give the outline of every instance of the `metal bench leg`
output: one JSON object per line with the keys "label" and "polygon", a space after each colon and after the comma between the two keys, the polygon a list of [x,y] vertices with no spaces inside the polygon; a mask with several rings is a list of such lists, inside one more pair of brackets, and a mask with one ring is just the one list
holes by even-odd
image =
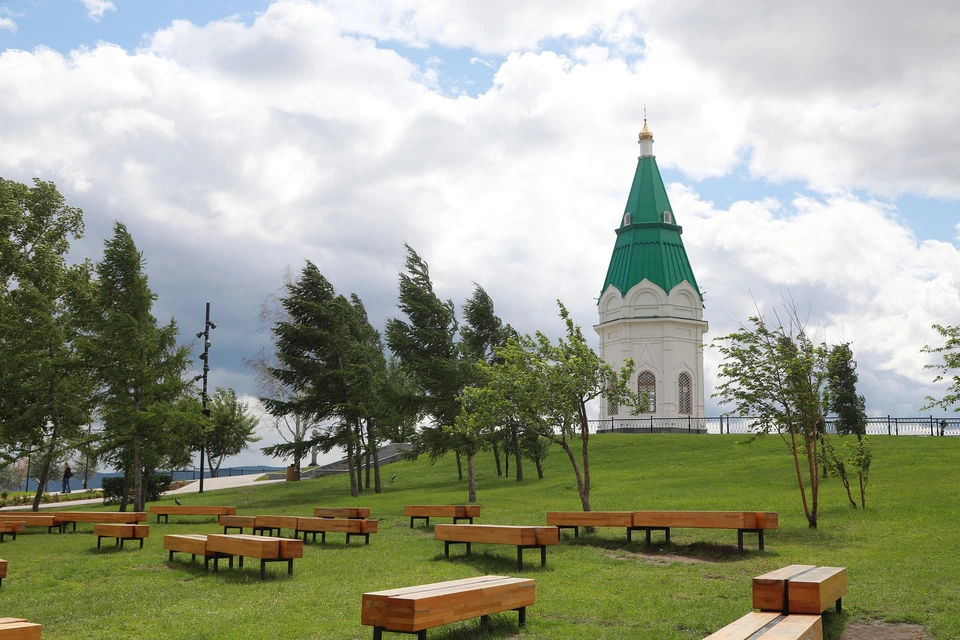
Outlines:
{"label": "metal bench leg", "polygon": [[365,533],[365,544],[368,545],[369,545],[370,535],[368,532],[366,535]]}
{"label": "metal bench leg", "polygon": [[312,535],[312,542],[315,543],[316,543],[316,532],[313,532]]}
{"label": "metal bench leg", "polygon": [[842,612],[842,597],[837,599],[836,604],[836,610],[838,614]]}
{"label": "metal bench leg", "polygon": [[665,540],[666,544],[670,544],[670,529],[669,527],[665,529]]}
{"label": "metal bench leg", "polygon": [[523,567],[522,553],[523,547],[519,546],[517,548],[517,561],[518,571],[522,571]]}
{"label": "metal bench leg", "polygon": [[541,553],[541,566],[545,568],[546,562],[546,546],[542,546],[540,547]]}
{"label": "metal bench leg", "polygon": [[758,531],[759,543],[759,550],[762,551],[764,550],[764,531],[765,530],[761,529]]}
{"label": "metal bench leg", "polygon": [[124,543],[125,539],[123,538],[117,538],[117,543],[119,544],[121,551],[124,547]]}
{"label": "metal bench leg", "polygon": [[204,555],[204,571],[207,572],[209,571],[209,556]]}
{"label": "metal bench leg", "polygon": [[[173,559],[174,552],[175,551],[171,550],[169,552],[169,561],[172,561]],[[99,539],[98,541],[98,549],[99,547]]]}
{"label": "metal bench leg", "polygon": [[215,555],[214,558],[214,573],[218,573],[218,567],[219,555]]}
{"label": "metal bench leg", "polygon": [[373,636],[374,640],[382,640],[382,635],[384,628],[378,626],[374,626],[373,632]]}
{"label": "metal bench leg", "polygon": [[142,549],[144,545],[144,539],[142,538],[140,538],[140,548]]}
{"label": "metal bench leg", "polygon": [[738,549],[740,554],[742,555],[744,554],[743,537],[743,530],[738,530]]}
{"label": "metal bench leg", "polygon": [[633,542],[632,541],[632,528],[627,526],[626,531],[626,535],[628,544]]}
{"label": "metal bench leg", "polygon": [[[102,548],[101,547],[102,536],[98,536],[97,541],[97,548],[98,550]],[[2,541],[2,534],[0,534],[0,541]]]}
{"label": "metal bench leg", "polygon": [[444,554],[445,558],[449,558],[449,541],[444,541]]}
{"label": "metal bench leg", "polygon": [[230,557],[229,555],[228,566],[229,569],[233,569],[234,562],[234,558],[232,555]]}
{"label": "metal bench leg", "polygon": [[489,624],[489,615],[483,615],[481,616],[480,617],[480,625],[486,628]]}
{"label": "metal bench leg", "polygon": [[519,615],[518,626],[521,627],[525,627],[526,623],[526,607],[522,607],[517,610]]}
{"label": "metal bench leg", "polygon": [[260,575],[260,579],[263,580],[265,579],[265,571],[266,561],[262,559],[261,558]]}
{"label": "metal bench leg", "polygon": [[[410,520],[410,528],[412,529],[414,526],[414,519],[411,515]],[[377,633],[377,628],[375,626],[375,637]]]}
{"label": "metal bench leg", "polygon": [[244,558],[243,556],[239,556],[238,563],[238,568],[241,569],[243,568]]}
{"label": "metal bench leg", "polygon": [[292,559],[288,559],[288,575],[292,576],[293,574],[293,559],[291,558]]}
{"label": "metal bench leg", "polygon": [[427,636],[427,632],[425,629],[418,632],[417,635],[418,640],[426,640]]}
{"label": "metal bench leg", "polygon": [[645,528],[645,546],[650,548],[651,544],[651,531],[648,527],[646,530]]}
{"label": "metal bench leg", "polygon": [[[196,554],[191,554],[191,563],[195,562],[196,556]],[[172,555],[172,552],[171,553]]]}

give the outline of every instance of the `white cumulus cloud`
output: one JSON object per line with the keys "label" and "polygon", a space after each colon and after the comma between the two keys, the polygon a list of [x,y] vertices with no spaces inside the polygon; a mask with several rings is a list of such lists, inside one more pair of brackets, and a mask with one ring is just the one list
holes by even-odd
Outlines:
{"label": "white cumulus cloud", "polygon": [[87,12],[88,17],[95,21],[100,21],[107,11],[116,11],[116,6],[109,0],[81,0]]}

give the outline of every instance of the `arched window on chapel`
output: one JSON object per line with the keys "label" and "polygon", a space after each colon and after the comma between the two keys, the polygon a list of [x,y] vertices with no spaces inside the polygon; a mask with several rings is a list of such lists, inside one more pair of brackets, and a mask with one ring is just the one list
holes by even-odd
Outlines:
{"label": "arched window on chapel", "polygon": [[647,413],[656,413],[656,380],[654,374],[649,371],[642,371],[638,377],[638,393],[642,395],[646,392],[648,403]]}
{"label": "arched window on chapel", "polygon": [[692,383],[690,375],[685,372],[681,372],[678,378],[678,412],[681,414],[692,414]]}

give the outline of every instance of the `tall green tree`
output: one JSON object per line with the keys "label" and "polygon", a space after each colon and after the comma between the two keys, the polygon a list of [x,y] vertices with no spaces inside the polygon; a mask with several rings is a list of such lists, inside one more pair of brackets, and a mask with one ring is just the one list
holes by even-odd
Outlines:
{"label": "tall green tree", "polygon": [[824,397],[827,410],[837,416],[834,424],[838,435],[842,437],[852,435],[856,436],[856,442],[845,442],[839,450],[826,440],[823,445],[825,457],[833,475],[839,479],[846,489],[850,502],[856,507],[850,488],[851,474],[856,473],[859,486],[860,506],[865,509],[865,494],[869,479],[869,472],[872,461],[872,451],[866,434],[867,420],[864,397],[857,393],[856,386],[858,381],[857,366],[849,343],[841,343],[830,348],[827,365],[827,384]]}
{"label": "tall green tree", "polygon": [[724,359],[719,372],[720,383],[713,395],[723,404],[731,404],[741,415],[756,416],[756,437],[776,433],[782,438],[792,456],[803,507],[810,528],[816,528],[818,520],[819,480],[817,471],[820,428],[824,421],[822,393],[827,376],[828,346],[810,339],[794,308],[788,308],[789,321],[786,327],[777,315],[772,322],[758,311],[740,330],[715,340],[714,345]]}
{"label": "tall green tree", "polygon": [[89,264],[69,266],[66,257],[72,239],[81,238],[83,231],[82,211],[67,205],[53,183],[35,180],[32,187],[0,178],[0,444],[0,455],[10,460],[33,454],[39,486],[33,502],[34,510],[38,509],[42,490],[49,478],[52,462],[68,450],[89,418],[92,407],[92,385],[77,347],[78,321],[76,298],[90,280]]}
{"label": "tall green tree", "polygon": [[936,324],[932,326],[944,340],[944,345],[932,347],[927,345],[922,349],[922,353],[932,354],[940,357],[941,361],[925,365],[925,369],[932,370],[936,372],[933,382],[938,383],[945,381],[950,383],[941,399],[927,395],[927,404],[922,410],[939,408],[945,411],[951,411],[960,412],[960,324],[951,326]]}
{"label": "tall green tree", "polygon": [[469,378],[469,374],[457,342],[458,323],[453,302],[449,300],[443,301],[435,293],[427,264],[410,246],[406,245],[405,271],[399,275],[399,309],[405,318],[389,319],[386,326],[387,345],[418,390],[416,413],[429,419],[429,424],[420,429],[413,442],[415,454],[427,454],[433,462],[451,450],[457,454],[460,479],[459,452],[464,451],[468,457],[468,468],[474,451],[472,441],[464,441],[453,428],[460,410],[460,395]]}
{"label": "tall green tree", "polygon": [[182,464],[189,460],[191,436],[187,430],[196,422],[196,416],[186,414],[177,406],[177,400],[188,388],[183,377],[189,364],[187,347],[177,345],[178,327],[173,317],[166,325],[160,325],[151,311],[157,296],[149,289],[144,258],[123,223],[115,223],[113,236],[105,241],[104,257],[96,266],[97,280],[96,289],[88,303],[89,332],[85,344],[88,361],[93,363],[100,386],[100,411],[104,424],[102,450],[105,456],[124,472],[129,482],[131,472],[134,489],[134,511],[142,511],[146,500],[145,475],[162,466]]}
{"label": "tall green tree", "polygon": [[231,388],[217,387],[211,399],[209,425],[205,432],[205,442],[211,476],[215,478],[225,458],[240,454],[251,444],[262,439],[255,433],[259,423],[258,418],[250,413],[248,405],[238,399],[236,392]]}
{"label": "tall green tree", "polygon": [[577,481],[578,491],[584,511],[590,511],[592,482],[589,453],[590,430],[587,405],[600,396],[621,406],[638,409],[645,400],[632,391],[629,384],[634,368],[632,360],[627,360],[619,371],[612,369],[588,344],[579,326],[575,324],[563,304],[558,301],[560,315],[566,326],[566,335],[555,342],[539,331],[534,337],[524,336],[512,338],[496,352],[499,360],[492,364],[482,363],[480,367],[484,378],[482,386],[464,388],[464,410],[459,421],[479,435],[496,425],[514,421],[523,425],[526,437],[544,438],[559,445],[568,456]]}

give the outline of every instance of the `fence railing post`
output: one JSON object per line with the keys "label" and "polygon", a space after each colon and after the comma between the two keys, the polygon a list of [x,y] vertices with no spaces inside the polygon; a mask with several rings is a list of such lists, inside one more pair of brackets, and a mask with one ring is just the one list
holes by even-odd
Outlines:
{"label": "fence railing post", "polygon": [[931,436],[935,436],[934,425],[933,417],[931,414],[930,419],[930,424]]}
{"label": "fence railing post", "polygon": [[899,418],[894,418],[894,423],[895,435],[899,435]]}
{"label": "fence railing post", "polygon": [[888,414],[887,418],[888,434],[889,435],[891,435],[891,416]]}

